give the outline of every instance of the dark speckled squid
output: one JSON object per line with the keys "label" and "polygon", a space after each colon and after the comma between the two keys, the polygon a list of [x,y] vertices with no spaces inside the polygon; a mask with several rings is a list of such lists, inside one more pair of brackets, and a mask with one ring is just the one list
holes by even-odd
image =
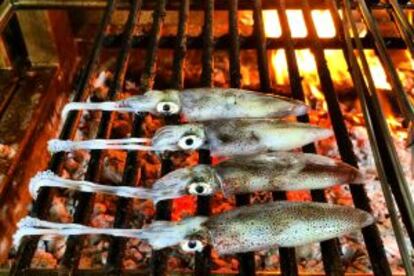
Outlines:
{"label": "dark speckled squid", "polygon": [[187,252],[200,251],[208,242],[222,255],[252,251],[265,250],[278,246],[283,247],[293,247],[334,238],[357,230],[373,223],[374,219],[369,213],[349,207],[309,202],[284,202],[283,201],[242,207],[210,217],[191,217],[178,222],[157,221],[151,224],[146,228],[140,229],[110,229],[95,228],[77,224],[65,224],[48,222],[28,217],[22,220],[18,225],[19,229],[14,236],[14,244],[18,244],[23,236],[32,235],[72,235],[101,234],[134,238],[148,241],[155,250],[171,246],[180,245],[183,250]]}
{"label": "dark speckled squid", "polygon": [[73,102],[66,105],[62,113],[65,117],[70,110],[99,110],[129,112],[148,112],[155,115],[165,115],[182,114],[185,119],[191,122],[200,121],[226,119],[249,118],[269,118],[280,117],[288,115],[294,115],[298,116],[306,113],[308,109],[306,105],[302,102],[279,96],[238,89],[229,88],[225,89],[219,88],[195,88],[181,91],[177,90],[166,90],[162,91],[156,90],[146,92],[144,95],[131,97],[124,100],[113,102],[90,103],[78,102]]}
{"label": "dark speckled squid", "polygon": [[361,181],[362,177],[357,169],[345,163],[322,156],[313,154],[281,152],[252,156],[231,158],[214,166],[202,165],[179,169],[169,173],[155,182],[152,188],[102,185],[86,181],[72,180],[61,178],[51,172],[41,172],[32,179],[29,186],[32,196],[36,198],[40,187],[61,187],[86,192],[100,193],[133,198],[144,198],[153,200],[155,203],[161,200],[178,198],[187,195],[196,195],[200,196],[211,195],[217,192],[222,192],[227,196],[245,193],[251,193],[259,191],[283,191],[307,189],[322,189],[333,185]]}
{"label": "dark speckled squid", "polygon": [[152,139],[146,138],[136,138],[76,141],[53,140],[49,141],[49,151],[53,152],[62,151],[71,151],[81,149],[89,149],[150,150],[161,152],[168,151],[193,150],[201,148],[206,148],[210,150],[212,155],[221,156],[247,155],[275,151],[285,151],[297,148],[316,141],[322,139],[328,138],[333,134],[331,130],[302,123],[290,123],[272,119],[242,119],[238,120],[208,121],[201,124],[189,124],[173,126],[166,126],[159,129],[155,134]]}

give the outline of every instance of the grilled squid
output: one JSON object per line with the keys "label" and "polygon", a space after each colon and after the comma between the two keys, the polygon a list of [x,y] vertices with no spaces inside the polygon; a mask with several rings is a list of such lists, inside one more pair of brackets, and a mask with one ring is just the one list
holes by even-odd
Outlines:
{"label": "grilled squid", "polygon": [[367,212],[350,207],[310,202],[296,202],[280,201],[237,208],[211,217],[190,217],[178,222],[157,221],[142,229],[131,229],[97,228],[76,224],[53,223],[28,217],[18,223],[18,230],[14,236],[14,244],[18,244],[23,236],[32,235],[77,235],[100,234],[140,239],[148,242],[156,250],[171,246],[179,245],[184,251],[189,252],[201,251],[206,244],[210,244],[222,255],[252,251],[267,250],[274,247],[293,247],[329,239],[353,232],[374,222],[373,217]]}
{"label": "grilled squid", "polygon": [[101,185],[91,182],[65,179],[58,176],[49,171],[38,173],[31,181],[29,186],[32,196],[36,198],[40,187],[60,187],[80,191],[94,193],[102,193],[124,197],[150,199],[156,203],[161,200],[178,198],[186,195],[207,196],[221,191],[225,196],[262,191],[283,191],[326,188],[335,184],[341,184],[362,181],[362,175],[357,169],[343,162],[331,159],[320,155],[288,152],[279,152],[243,157],[236,157],[225,161],[213,166],[207,165],[198,165],[193,167],[178,169],[164,176],[155,182],[152,188]]}
{"label": "grilled squid", "polygon": [[49,151],[53,152],[64,151],[71,151],[79,149],[101,149],[150,150],[162,152],[167,151],[194,150],[202,148],[210,149],[212,155],[221,156],[247,155],[275,151],[284,151],[294,149],[319,140],[327,138],[332,135],[332,130],[302,123],[291,123],[273,119],[245,119],[241,120],[207,121],[202,124],[190,124],[162,127],[155,134],[152,139],[146,138],[109,139],[100,139],[80,141],[71,141],[53,140],[49,141]]}
{"label": "grilled squid", "polygon": [[250,91],[230,88],[225,89],[217,88],[199,88],[195,89],[187,89],[182,91],[174,90],[166,90],[162,91],[156,90],[149,91],[142,95],[138,96],[134,96],[120,101],[95,103],[73,102],[66,105],[62,113],[65,117],[70,110],[99,110],[129,112],[148,112],[155,115],[165,115],[182,114],[185,119],[191,122],[222,119],[249,118],[279,117],[289,115],[302,115],[306,113],[308,109],[306,105],[302,102],[279,96]]}

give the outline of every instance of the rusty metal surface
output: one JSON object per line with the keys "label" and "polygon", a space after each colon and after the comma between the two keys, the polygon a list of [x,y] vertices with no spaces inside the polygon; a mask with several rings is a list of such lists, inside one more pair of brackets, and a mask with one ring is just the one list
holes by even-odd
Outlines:
{"label": "rusty metal surface", "polygon": [[1,119],[2,115],[7,107],[12,97],[17,84],[18,78],[14,72],[10,70],[0,70],[0,92],[1,90],[0,97],[0,117]]}
{"label": "rusty metal surface", "polygon": [[33,67],[34,66],[62,66],[65,70],[73,67],[75,59],[76,61],[77,53],[73,35],[72,35],[68,17],[66,11],[18,11],[17,16],[27,50],[29,59]]}
{"label": "rusty metal surface", "polygon": [[[102,9],[106,7],[106,0],[15,0],[13,4],[18,9],[68,9],[72,8],[95,9]],[[279,5],[281,1],[267,0],[263,0],[263,9],[274,9]],[[226,10],[231,0],[222,0],[215,3],[215,9],[222,10]],[[203,0],[192,0],[190,8],[193,10],[203,10]],[[180,6],[180,0],[170,0],[167,5],[167,9],[172,9],[179,10]],[[240,0],[240,9],[251,9],[253,5],[253,1],[247,0]],[[286,2],[287,8],[297,8],[301,6],[301,0],[292,0]],[[326,7],[324,1],[315,0],[310,3],[312,8],[319,8]],[[154,0],[146,0],[143,6],[143,9],[152,9],[155,7],[156,1]],[[129,2],[124,0],[118,3],[117,8],[124,9],[129,9]],[[407,9],[414,9],[414,4],[408,1],[401,6]],[[390,4],[379,3],[379,5],[375,5],[373,8],[377,9],[378,8],[390,7]],[[371,2],[377,2],[376,0]]]}
{"label": "rusty metal surface", "polygon": [[10,101],[5,110],[0,118],[0,144],[3,146],[11,147],[15,154],[11,154],[13,158],[7,158],[7,156],[3,156],[4,158],[0,159],[0,173],[3,177],[0,186],[0,194],[1,196],[7,178],[11,177],[14,171],[13,169],[19,161],[19,158],[26,145],[32,137],[33,134],[36,129],[40,119],[45,115],[42,109],[48,101],[57,100],[57,96],[51,97],[50,83],[56,76],[56,69],[41,69],[31,72],[19,80],[17,85],[13,92],[13,96]]}
{"label": "rusty metal surface", "polygon": [[[64,81],[59,81],[57,70],[52,68],[41,68],[32,71],[21,78],[14,89],[13,96],[0,119],[0,143],[3,147],[3,151],[0,157],[0,192],[1,220],[11,222],[0,226],[0,242],[9,242],[10,234],[13,233],[16,221],[20,216],[26,212],[27,205],[31,200],[27,188],[28,181],[35,172],[42,169],[46,166],[49,156],[46,150],[47,140],[54,136],[56,131],[55,125],[60,118],[59,109],[68,95],[60,92],[68,90]],[[6,252],[0,252],[0,260],[5,257]]]}
{"label": "rusty metal surface", "polygon": [[29,56],[31,61],[34,66],[57,66],[59,62],[57,51],[57,47],[54,42],[54,37],[50,25],[51,23],[47,13],[43,11],[18,11],[17,15]]}

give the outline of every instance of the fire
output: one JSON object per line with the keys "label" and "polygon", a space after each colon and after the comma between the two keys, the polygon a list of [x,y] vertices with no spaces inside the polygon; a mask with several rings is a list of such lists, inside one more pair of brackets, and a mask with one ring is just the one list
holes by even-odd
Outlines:
{"label": "fire", "polygon": [[[325,57],[327,61],[332,78],[335,84],[343,87],[352,86],[352,81],[350,78],[349,73],[345,59],[341,50],[324,50]],[[308,49],[295,51],[297,62],[301,72],[301,77],[307,81],[311,89],[305,89],[316,93],[319,82],[313,53]],[[332,17],[329,10],[312,10],[311,15],[317,31],[319,38],[331,38],[336,36],[336,30]],[[384,69],[378,57],[373,50],[365,50],[364,53],[368,61],[370,71],[377,89],[391,90],[391,86],[387,79]],[[288,69],[284,50],[277,50],[272,53],[271,62],[276,84],[281,85],[289,85]],[[293,38],[303,38],[307,36],[308,32],[301,10],[286,10],[286,14],[288,18],[289,25]],[[266,36],[274,38],[279,38],[282,34],[279,17],[276,10],[265,10],[263,14]],[[317,94],[313,96],[319,97]],[[400,75],[403,79],[405,77]]]}
{"label": "fire", "polygon": [[[316,28],[317,34],[321,38],[331,38],[336,36],[336,32],[332,17],[329,10],[312,10],[311,15]],[[300,10],[291,9],[285,11],[288,19],[288,23],[290,28],[292,37],[295,38],[302,38],[307,37],[308,33],[302,11]],[[279,38],[282,34],[279,17],[276,10],[263,10],[263,16],[265,32],[267,37],[275,38]]]}
{"label": "fire", "polygon": [[401,120],[398,120],[394,115],[390,114],[388,116],[387,114],[386,120],[393,137],[398,140],[402,142],[407,141],[408,135],[407,131],[406,130],[403,126]]}
{"label": "fire", "polygon": [[301,38],[306,37],[308,33],[305,22],[303,16],[303,14],[301,10],[287,10],[286,12],[290,30],[291,28],[291,33],[292,37],[297,38]]}
{"label": "fire", "polygon": [[367,60],[368,60],[369,68],[372,78],[373,76],[374,83],[377,89],[390,90],[391,90],[391,86],[388,81],[384,70],[379,59],[376,55],[374,51],[375,50],[364,50],[364,53]]}
{"label": "fire", "polygon": [[316,28],[317,33],[320,38],[331,38],[335,37],[336,33],[336,31],[332,17],[329,11],[330,10],[312,10],[311,15]]}
{"label": "fire", "polygon": [[[299,50],[295,50],[296,59],[302,80],[302,86],[306,95],[306,102],[321,112],[326,112],[327,108],[325,99],[320,87],[320,82],[314,55],[310,49],[303,49]],[[345,58],[341,50],[328,49],[323,51],[326,59],[331,76],[335,86],[343,88],[351,88],[353,85],[352,81]],[[373,49],[364,50],[364,54],[369,64],[369,69],[375,85],[377,89],[386,90],[388,91],[392,89],[380,60]],[[271,67],[276,85],[284,86],[289,85],[289,77],[285,49],[280,49],[271,52]],[[329,10],[312,10],[311,15],[319,38],[323,38],[328,39],[336,36],[336,29],[331,15]],[[301,10],[286,10],[290,30],[293,38],[304,38],[309,34],[304,20],[303,14]],[[276,10],[267,10],[263,12],[263,17],[265,25],[265,32],[267,37],[278,38],[282,36],[279,16]],[[387,112],[386,119],[394,137],[401,141],[407,139],[407,133],[400,120],[392,111]],[[406,87],[414,87],[413,82],[411,77],[407,78],[407,74],[414,72],[414,60],[408,57],[408,63],[404,64],[403,68],[399,68],[399,74]],[[351,116],[354,122],[358,125],[363,125],[363,118],[361,113],[357,112],[358,113]]]}
{"label": "fire", "polygon": [[278,14],[276,10],[264,10],[263,13],[263,17],[265,33],[267,37],[275,38],[279,38],[281,36],[282,32],[281,28]]}

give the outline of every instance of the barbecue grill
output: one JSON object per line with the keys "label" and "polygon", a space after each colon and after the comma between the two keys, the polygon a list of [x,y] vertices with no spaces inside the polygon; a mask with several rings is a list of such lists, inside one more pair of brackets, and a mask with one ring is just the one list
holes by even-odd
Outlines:
{"label": "barbecue grill", "polygon": [[[338,98],[338,94],[324,51],[335,48],[343,53],[363,115],[381,186],[406,275],[413,275],[412,245],[414,241],[414,207],[407,180],[393,142],[379,91],[376,87],[364,50],[374,50],[386,74],[398,112],[403,119],[403,127],[410,135],[414,114],[414,108],[388,51],[394,49],[405,50],[414,56],[414,31],[411,11],[414,5],[407,1],[388,0],[383,2],[362,0],[324,1],[300,0],[289,1],[277,0],[227,0],[223,1],[205,0],[98,1],[80,0],[65,1],[49,0],[1,1],[0,22],[4,58],[2,65],[13,69],[4,72],[28,83],[17,82],[14,86],[3,89],[11,94],[0,98],[0,116],[7,116],[14,93],[19,89],[29,89],[31,84],[48,80],[55,80],[46,92],[45,100],[33,115],[33,124],[41,122],[59,97],[73,83],[73,101],[86,101],[90,96],[88,87],[97,69],[100,57],[104,51],[109,49],[116,60],[106,100],[115,100],[123,88],[130,60],[139,54],[143,69],[136,81],[139,85],[138,90],[142,93],[155,87],[182,89],[186,87],[184,80],[185,60],[187,51],[198,51],[201,55],[201,75],[197,83],[199,87],[212,87],[214,83],[214,55],[216,51],[228,51],[229,68],[228,85],[235,88],[242,88],[241,51],[255,51],[260,86],[258,90],[269,93],[276,93],[270,72],[269,51],[283,49],[286,57],[291,97],[304,101],[306,97],[295,50],[310,49],[315,59],[317,73],[341,159],[353,166],[359,165]],[[162,275],[167,273],[170,249],[153,251],[147,267],[140,269],[125,269],[123,262],[128,241],[124,238],[110,238],[105,265],[101,268],[79,269],[84,237],[72,236],[66,240],[66,248],[57,268],[45,269],[34,268],[31,264],[39,242],[38,236],[25,238],[15,253],[10,275],[62,273],[106,274],[117,275],[121,273]],[[86,58],[79,61],[79,66],[73,57],[76,47],[69,30],[68,13],[86,9],[103,11],[95,37]],[[373,275],[391,275],[392,273],[378,226],[374,224],[361,230]],[[26,134],[18,155],[1,184],[0,204],[17,195],[16,180],[22,162],[42,140],[32,141],[39,131],[35,125]],[[345,271],[341,256],[340,239],[334,239],[320,243],[324,273],[328,275],[344,275]],[[135,152],[128,152],[122,178],[122,185],[134,186],[144,184],[145,176],[139,167],[141,155]],[[73,222],[89,224],[93,208],[94,195],[76,192],[74,203]],[[57,193],[53,188],[42,188],[29,213],[36,218],[48,219],[53,196]],[[316,9],[328,10],[333,19],[335,36],[321,39],[311,13]],[[158,52],[167,49],[172,55],[172,72],[168,84],[157,84],[156,73]],[[295,249],[279,248],[280,271],[281,275],[300,275]],[[208,275],[214,272],[211,258],[213,250],[208,247],[194,256],[194,267],[189,270],[196,275]],[[104,159],[104,151],[92,150],[84,179],[99,183]],[[131,199],[119,198],[116,202],[116,208],[113,227],[130,227]],[[62,125],[58,139],[70,139],[74,137],[81,121],[81,112],[71,111]],[[301,10],[308,34],[300,38],[292,36],[287,13],[289,9]],[[255,252],[238,254],[238,274],[253,275],[263,271],[255,262]],[[354,206],[372,213],[370,199],[363,185],[349,185]],[[266,36],[263,10],[277,10],[281,32],[279,37]],[[114,112],[101,112],[96,138],[110,138]],[[190,11],[199,11],[204,15],[201,34],[195,37],[187,34]],[[251,11],[253,15],[253,33],[248,36],[241,35],[239,29],[240,11]],[[214,34],[214,18],[217,11],[228,13],[228,33],[219,37]],[[162,201],[155,206],[154,220],[171,220],[172,201]],[[136,35],[135,26],[143,11],[152,11],[152,22],[148,33]],[[178,14],[176,35],[161,35],[166,14],[174,11]],[[111,20],[118,9],[128,14],[122,32],[116,33],[110,31]],[[392,36],[383,35],[378,16],[380,12],[387,14],[398,32]],[[145,135],[142,127],[148,114],[136,114],[133,119],[131,137],[141,137]],[[61,173],[66,153],[54,153],[47,167],[57,174]],[[198,197],[195,213],[207,216],[211,214],[211,197]],[[165,174],[175,169],[171,158],[162,158],[161,173]],[[312,201],[327,202],[326,193],[322,190],[311,191]],[[204,164],[212,163],[208,150],[199,150],[198,162]],[[250,204],[251,195],[236,196],[236,206]],[[286,193],[276,192],[271,195],[273,200],[287,199]],[[179,117],[172,116],[165,119],[165,124],[179,124]],[[303,147],[304,152],[316,153],[318,148],[314,144]],[[357,24],[362,22],[368,32],[361,37]],[[296,118],[302,122],[310,122],[307,115]],[[38,71],[43,73],[34,77],[26,72]],[[37,15],[38,27],[29,17]],[[362,18],[358,23],[355,18],[356,12]],[[48,45],[51,40],[55,48]]]}

